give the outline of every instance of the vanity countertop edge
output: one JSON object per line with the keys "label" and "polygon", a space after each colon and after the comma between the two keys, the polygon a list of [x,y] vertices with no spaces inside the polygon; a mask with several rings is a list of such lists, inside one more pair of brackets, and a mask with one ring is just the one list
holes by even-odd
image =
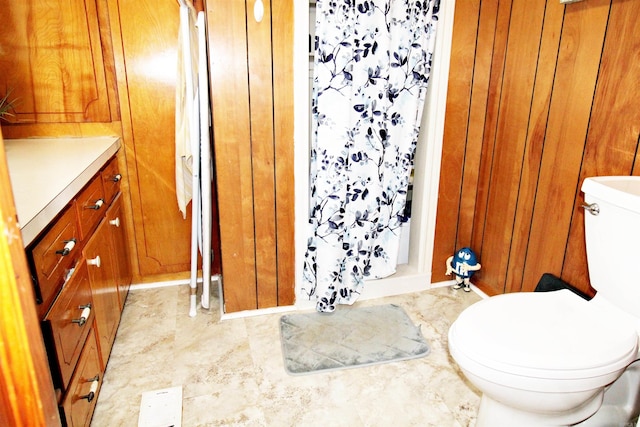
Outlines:
{"label": "vanity countertop edge", "polygon": [[48,225],[119,149],[121,144],[119,136],[100,136],[98,137],[5,139],[4,141],[13,193],[24,246],[29,246]]}

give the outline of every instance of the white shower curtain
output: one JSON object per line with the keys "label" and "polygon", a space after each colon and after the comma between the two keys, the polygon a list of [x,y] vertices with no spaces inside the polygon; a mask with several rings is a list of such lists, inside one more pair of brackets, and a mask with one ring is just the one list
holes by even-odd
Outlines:
{"label": "white shower curtain", "polygon": [[439,0],[356,0],[342,1],[318,0],[316,6],[316,27],[313,102],[312,115],[315,129],[311,153],[311,203],[307,251],[305,257],[303,290],[310,299],[315,298],[317,311],[333,312],[337,304],[352,304],[362,291],[364,278],[381,278],[395,273],[401,225],[407,219],[404,214],[406,198],[433,55]]}

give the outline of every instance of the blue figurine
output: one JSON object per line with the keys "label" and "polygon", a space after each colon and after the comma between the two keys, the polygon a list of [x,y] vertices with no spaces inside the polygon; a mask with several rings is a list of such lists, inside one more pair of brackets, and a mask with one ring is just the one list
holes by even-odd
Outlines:
{"label": "blue figurine", "polygon": [[470,292],[470,279],[476,271],[480,270],[481,265],[477,260],[476,254],[469,247],[464,247],[455,252],[457,253],[446,260],[446,275],[454,274],[456,283],[453,287],[455,289],[459,289],[463,287],[465,292]]}

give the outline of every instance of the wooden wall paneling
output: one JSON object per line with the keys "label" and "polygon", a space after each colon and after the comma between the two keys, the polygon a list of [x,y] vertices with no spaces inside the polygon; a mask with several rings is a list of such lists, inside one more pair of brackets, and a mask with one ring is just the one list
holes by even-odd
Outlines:
{"label": "wooden wall paneling", "polygon": [[[515,213],[514,226],[514,238],[509,253],[509,261],[505,283],[505,292],[516,292],[522,288],[524,266],[530,239],[543,236],[531,236],[530,228],[541,166],[541,160],[549,118],[549,111],[556,67],[564,14],[564,5],[554,2],[546,2],[535,80],[534,90],[529,115],[524,157],[522,164],[521,179]],[[556,237],[545,233],[543,239],[550,239]],[[537,278],[533,285],[537,284]]]}
{"label": "wooden wall paneling", "polygon": [[293,24],[293,2],[286,0],[272,0],[272,11],[273,75],[278,77],[273,81],[274,89],[274,121],[276,200],[276,222],[277,234],[276,241],[278,293],[277,306],[292,305],[295,301],[295,263],[294,224],[295,216],[294,165],[294,150],[293,129],[294,123],[293,86]]}
{"label": "wooden wall paneling", "polygon": [[[614,175],[630,175],[639,171],[633,169],[640,161],[638,154],[638,141],[640,133],[640,101],[637,95],[638,80],[640,82],[640,64],[637,59],[637,54],[640,50],[640,28],[637,24],[640,19],[640,4],[636,2],[612,2],[596,90],[587,138],[586,149],[578,184],[581,185],[583,179],[589,176]],[[582,289],[588,289],[589,284],[584,239],[584,210],[576,208],[585,200],[577,187],[575,191],[575,208],[562,271],[562,278]],[[629,254],[620,254],[622,260]]]}
{"label": "wooden wall paneling", "polygon": [[490,178],[481,259],[483,266],[482,282],[502,285],[503,291],[509,260],[509,254],[512,244],[519,239],[527,239],[527,235],[522,236],[522,230],[515,230],[516,211],[522,182],[522,166],[525,159],[528,128],[542,28],[544,18],[545,2],[532,2],[521,0],[513,0],[512,7],[496,133],[496,140]]}
{"label": "wooden wall paneling", "polygon": [[[484,115],[484,123],[474,122],[474,129],[471,135],[482,134],[482,140],[477,135],[478,140],[476,144],[480,144],[480,159],[478,167],[478,174],[475,205],[474,204],[471,246],[478,255],[480,263],[484,263],[482,258],[483,250],[483,240],[487,214],[491,172],[493,165],[501,95],[503,83],[505,62],[511,12],[511,2],[498,2],[497,9],[493,2],[485,2],[480,13],[481,23],[478,37],[491,47],[491,57],[490,68],[481,72],[488,75],[488,84],[485,95],[478,93],[473,95],[486,99]],[[491,289],[496,285],[495,281],[484,281],[483,277],[486,273],[485,267],[474,275],[475,283],[488,293],[496,293]],[[480,102],[476,108],[482,108]]]}
{"label": "wooden wall paneling", "polygon": [[113,91],[113,86],[107,84],[96,0],[74,0],[65,2],[65,8],[56,2],[14,2],[2,10],[3,30],[0,34],[0,43],[3,47],[3,54],[0,58],[0,84],[2,90],[13,89],[12,95],[20,99],[16,107],[16,121],[22,123],[91,122],[107,122],[112,119],[108,93]]}
{"label": "wooden wall paneling", "polygon": [[[480,9],[472,89],[464,164],[463,183],[461,197],[456,247],[471,246],[477,200],[480,169],[483,151],[483,139],[485,131],[485,121],[487,117],[487,109],[493,62],[497,58],[502,64],[504,57],[501,55],[493,56],[497,34],[498,2],[483,2]],[[482,248],[473,248],[477,251]]]}
{"label": "wooden wall paneling", "polygon": [[[118,89],[116,77],[116,68],[113,39],[112,36],[113,32],[109,13],[108,0],[96,0],[100,37],[102,52],[103,64],[105,73],[107,94],[107,100],[110,110],[111,122],[119,123],[121,118],[118,95]],[[117,134],[121,135],[121,128],[117,127]]]}
{"label": "wooden wall paneling", "polygon": [[[277,254],[275,250],[276,244],[275,154],[274,139],[272,50],[271,4],[270,0],[264,0],[264,16],[261,22],[256,22],[253,13],[247,13],[247,35],[248,67],[251,127],[251,150],[255,228],[255,245],[257,293],[257,308],[273,307],[277,306]],[[246,5],[248,12],[253,10],[254,0],[247,0]]]}
{"label": "wooden wall paneling", "polygon": [[[566,6],[559,53],[542,159],[535,205],[530,223],[523,222],[522,227],[530,231],[527,250],[514,255],[520,262],[514,264],[513,271],[524,275],[522,280],[508,280],[508,287],[512,283],[512,291],[533,291],[542,274],[548,272],[560,276],[572,218],[575,208],[574,199],[579,177],[592,102],[600,61],[600,54],[603,45],[610,0],[595,0]],[[554,9],[565,6],[554,4]]]}
{"label": "wooden wall paneling", "polygon": [[[464,244],[471,225],[471,246],[479,253],[483,268],[474,278],[474,283],[489,294],[533,290],[543,272],[552,272],[586,292],[590,292],[584,248],[582,196],[578,189],[586,175],[640,174],[639,148],[640,140],[640,103],[634,96],[640,75],[635,53],[638,49],[638,4],[634,2],[589,1],[564,6],[540,0],[530,4],[518,0],[511,3],[497,2],[483,2],[478,12],[479,21],[476,45],[459,51],[454,47],[464,39],[463,33],[454,32],[451,72],[445,129],[443,168],[434,253],[435,269],[449,255],[442,249]],[[474,58],[476,64],[471,88],[458,83],[464,58]],[[457,165],[448,161],[466,150],[460,180],[468,184],[446,186],[445,176],[456,178]],[[483,94],[483,59],[478,55],[492,55],[488,87]],[[479,140],[482,144],[479,170],[475,150]],[[457,237],[449,221],[457,215]],[[486,43],[493,36],[493,42],[488,52],[481,49]],[[474,19],[456,15],[456,24]],[[468,215],[469,205],[474,207],[473,218]],[[451,202],[461,197],[465,204]],[[462,120],[468,114],[468,128]],[[473,188],[477,170],[477,188]],[[468,53],[475,48],[475,57]],[[449,126],[460,126],[452,131]]]}
{"label": "wooden wall paneling", "polygon": [[[487,23],[484,27],[488,34],[488,40],[493,40],[493,46],[486,110],[482,141],[481,158],[479,167],[478,184],[474,214],[473,232],[471,239],[471,246],[478,254],[479,259],[483,266],[482,270],[475,275],[475,282],[481,289],[489,294],[502,293],[503,278],[496,274],[492,276],[490,266],[484,258],[484,238],[489,215],[490,201],[493,170],[500,144],[499,135],[499,122],[501,115],[502,101],[507,60],[507,48],[510,34],[512,2],[499,2],[495,18],[490,12],[484,15]],[[501,217],[504,212],[497,212]],[[488,11],[492,10],[489,4]]]}
{"label": "wooden wall paneling", "polygon": [[178,5],[174,0],[126,2],[110,0],[110,8],[117,11],[119,26],[119,58],[118,83],[120,92],[127,90],[120,97],[123,110],[123,131],[130,185],[135,239],[138,256],[139,276],[149,276],[188,271],[190,267],[190,213],[185,220],[178,210],[175,193],[175,99],[177,40],[179,20]]}
{"label": "wooden wall paneling", "polygon": [[473,76],[476,40],[480,2],[474,0],[457,3],[455,11],[451,59],[445,120],[437,212],[437,217],[434,243],[432,281],[449,280],[451,276],[445,276],[445,260],[455,252],[461,187],[463,180],[463,170],[465,155],[465,147]]}
{"label": "wooden wall paneling", "polygon": [[237,53],[247,51],[247,36],[245,2],[229,2],[222,0],[208,0],[206,4],[210,59],[211,89],[216,175],[220,222],[224,303],[226,313],[257,308],[256,272],[253,201],[253,186],[251,156],[251,139],[247,55]]}
{"label": "wooden wall paneling", "polygon": [[123,206],[126,232],[128,236],[127,240],[131,264],[132,284],[143,280],[140,267],[138,251],[140,240],[138,233],[143,230],[138,217],[134,214],[132,192],[137,188],[136,184],[137,170],[135,159],[135,148],[133,144],[133,133],[131,117],[131,108],[128,95],[125,56],[121,28],[119,6],[119,0],[107,0],[107,11],[111,32],[111,43],[113,55],[113,62],[114,72],[117,84],[117,99],[121,120],[118,133],[122,138],[122,144],[117,156],[119,170],[123,176],[120,186],[123,196]]}

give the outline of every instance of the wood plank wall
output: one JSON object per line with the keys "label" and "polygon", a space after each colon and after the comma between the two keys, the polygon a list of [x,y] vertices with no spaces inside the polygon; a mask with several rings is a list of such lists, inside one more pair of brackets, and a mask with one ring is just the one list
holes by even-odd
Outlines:
{"label": "wood plank wall", "polygon": [[294,303],[294,188],[293,165],[293,63],[292,2],[284,0],[264,1],[264,17],[260,23],[253,18],[253,2],[231,2],[224,0],[208,0],[206,4],[208,28],[216,176],[220,209],[220,241],[222,254],[223,294],[226,313],[288,305]]}
{"label": "wood plank wall", "polygon": [[600,175],[640,175],[638,150],[640,130],[640,97],[636,94],[640,75],[640,25],[640,2],[619,0],[588,0],[564,6],[556,0],[532,0],[490,1],[470,0],[456,3],[456,7],[433,264],[433,282],[445,280],[445,261],[458,247],[471,246],[479,256],[483,269],[471,280],[490,295],[508,292],[532,291],[543,273],[550,272],[589,294],[595,293],[589,284],[585,253],[581,184],[585,177]]}

